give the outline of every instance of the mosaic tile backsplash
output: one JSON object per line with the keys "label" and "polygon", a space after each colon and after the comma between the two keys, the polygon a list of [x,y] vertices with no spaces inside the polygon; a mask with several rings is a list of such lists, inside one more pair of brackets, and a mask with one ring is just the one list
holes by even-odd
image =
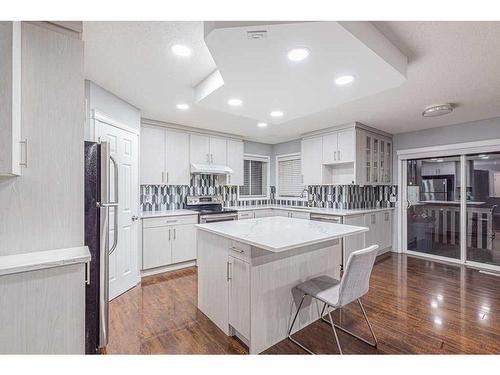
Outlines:
{"label": "mosaic tile backsplash", "polygon": [[[140,202],[142,211],[158,211],[174,209],[181,209],[185,207],[186,195],[221,195],[226,206],[240,207],[245,206],[254,206],[270,204],[278,204],[300,206],[306,206],[308,202],[292,199],[276,199],[276,189],[272,185],[270,189],[270,199],[262,199],[247,201],[238,201],[238,190],[236,186],[219,186],[216,175],[192,175],[190,186],[184,185],[140,185]],[[390,207],[395,204],[390,202],[390,196],[397,196],[397,186],[320,185],[322,186],[308,186],[310,204],[315,207],[346,209]]]}

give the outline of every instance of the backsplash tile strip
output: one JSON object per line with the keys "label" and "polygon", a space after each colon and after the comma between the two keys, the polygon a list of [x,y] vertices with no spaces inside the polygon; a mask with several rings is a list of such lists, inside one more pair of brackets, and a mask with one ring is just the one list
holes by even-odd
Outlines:
{"label": "backsplash tile strip", "polygon": [[[271,185],[270,194],[270,199],[263,199],[238,201],[238,190],[236,186],[229,186],[219,185],[217,175],[192,175],[190,185],[140,185],[140,203],[142,211],[159,211],[185,208],[186,195],[222,195],[225,206],[239,207],[250,207],[271,204],[301,206],[308,206],[306,201],[292,199],[276,199],[276,188]],[[390,201],[390,196],[397,196],[397,186],[393,185],[379,186],[337,185],[308,186],[309,200],[312,207],[347,209],[389,207],[395,206]]]}

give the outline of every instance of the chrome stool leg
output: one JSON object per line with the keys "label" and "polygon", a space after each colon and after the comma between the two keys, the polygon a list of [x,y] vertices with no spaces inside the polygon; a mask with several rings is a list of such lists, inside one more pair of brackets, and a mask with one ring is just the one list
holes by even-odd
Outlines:
{"label": "chrome stool leg", "polygon": [[310,354],[315,354],[309,349],[303,345],[293,338],[291,333],[295,322],[297,318],[304,300],[306,294],[304,294],[298,307],[295,315],[290,326],[288,333],[288,338],[294,343]]}
{"label": "chrome stool leg", "polygon": [[[332,319],[330,313],[329,313],[329,317],[330,321],[327,320],[323,315],[325,309],[327,305],[325,302],[321,315],[321,319],[326,323],[331,324],[333,323],[335,327],[348,334],[369,345],[373,347],[377,347],[378,343],[372,327],[370,322],[369,321],[363,306],[360,299],[356,299],[361,309],[365,319],[369,328],[374,341],[373,343],[361,337],[342,327],[340,325],[334,324]],[[329,312],[329,308],[328,311]]]}

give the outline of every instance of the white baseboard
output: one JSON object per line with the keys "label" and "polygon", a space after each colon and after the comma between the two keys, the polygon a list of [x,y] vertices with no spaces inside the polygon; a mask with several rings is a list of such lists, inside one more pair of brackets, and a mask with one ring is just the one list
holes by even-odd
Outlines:
{"label": "white baseboard", "polygon": [[173,271],[185,268],[191,267],[196,265],[196,260],[191,260],[193,261],[181,262],[183,263],[178,263],[156,268],[143,270],[141,272],[141,277],[145,277],[154,275],[167,272]]}

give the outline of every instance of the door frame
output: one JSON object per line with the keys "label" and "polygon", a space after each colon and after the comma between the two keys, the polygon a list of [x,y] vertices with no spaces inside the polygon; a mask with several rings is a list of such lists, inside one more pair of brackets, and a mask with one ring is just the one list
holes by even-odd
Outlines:
{"label": "door frame", "polygon": [[[100,134],[99,123],[105,123],[109,125],[134,134],[137,138],[137,150],[138,154],[137,167],[137,181],[140,182],[140,131],[120,122],[115,120],[110,116],[99,110],[92,109],[90,118],[93,122],[92,128],[93,132],[93,138],[94,142],[98,142],[98,134]],[[141,280],[141,276],[140,271],[142,267],[142,234],[140,222],[139,221],[136,229],[137,247],[136,245],[137,252],[136,256],[137,260],[137,269],[134,271],[136,275],[136,284],[139,284]],[[140,183],[139,184],[136,198],[138,217],[140,214]]]}
{"label": "door frame", "polygon": [[496,271],[500,271],[500,266],[481,263],[467,260],[467,245],[466,238],[467,234],[466,209],[466,184],[461,184],[460,190],[460,258],[456,259],[407,250],[407,160],[412,159],[442,157],[460,155],[460,181],[466,181],[466,155],[478,153],[500,152],[500,139],[485,140],[433,146],[399,150],[396,152],[397,156],[398,182],[398,207],[397,211],[398,221],[398,245],[397,252],[420,257],[432,259],[438,261],[459,264],[477,268]]}

